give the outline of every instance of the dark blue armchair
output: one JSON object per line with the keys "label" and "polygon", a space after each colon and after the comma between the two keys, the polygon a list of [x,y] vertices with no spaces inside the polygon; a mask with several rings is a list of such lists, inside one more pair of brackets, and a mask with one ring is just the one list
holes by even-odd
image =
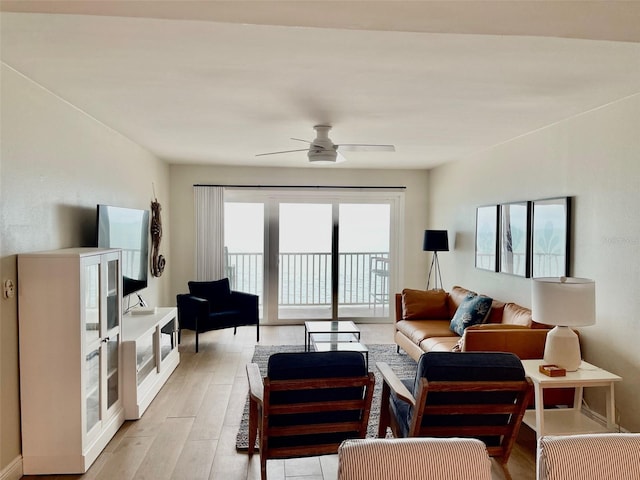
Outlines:
{"label": "dark blue armchair", "polygon": [[198,334],[209,331],[233,327],[235,335],[238,326],[247,326],[256,325],[256,337],[259,342],[259,321],[258,296],[243,292],[231,291],[228,277],[220,280],[203,282],[193,281],[188,282],[190,294],[177,294],[178,319],[179,327],[178,341],[180,342],[182,329],[193,330],[195,334],[195,351],[199,351]]}

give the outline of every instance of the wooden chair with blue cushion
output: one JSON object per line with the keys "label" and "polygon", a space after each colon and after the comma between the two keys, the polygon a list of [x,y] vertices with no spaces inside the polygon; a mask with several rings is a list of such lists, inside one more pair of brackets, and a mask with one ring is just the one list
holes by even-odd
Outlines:
{"label": "wooden chair with blue cushion", "polygon": [[195,330],[195,352],[199,350],[198,334],[209,331],[234,327],[234,335],[238,326],[256,326],[256,337],[259,342],[259,321],[258,296],[252,294],[230,290],[229,278],[225,278],[215,281],[188,281],[189,294],[177,294],[177,301],[179,332],[178,341],[180,342],[182,329]]}
{"label": "wooden chair with blue cushion", "polygon": [[499,462],[507,475],[506,464],[517,436],[532,390],[531,380],[526,377],[521,361],[514,354],[499,352],[472,352],[464,353],[442,352],[430,352],[422,355],[419,361],[415,378],[408,380],[399,380],[387,364],[377,363],[384,381],[382,391],[380,419],[378,437],[384,437],[389,426],[395,438],[412,437],[448,437],[477,438],[485,443],[488,454]]}
{"label": "wooden chair with blue cushion", "polygon": [[357,352],[301,352],[297,353],[276,353],[269,358],[266,377],[262,378],[258,364],[247,364],[250,394],[248,454],[252,455],[258,437],[262,480],[266,479],[267,459],[279,459],[336,454],[341,443],[347,439],[365,438],[366,434],[375,380],[373,373],[367,372],[363,355]]}

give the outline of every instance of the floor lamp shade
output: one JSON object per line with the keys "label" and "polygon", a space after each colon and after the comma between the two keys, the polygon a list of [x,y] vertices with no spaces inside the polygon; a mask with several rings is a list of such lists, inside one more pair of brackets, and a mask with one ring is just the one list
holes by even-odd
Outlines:
{"label": "floor lamp shade", "polygon": [[555,326],[547,336],[545,347],[544,358],[545,363],[557,365],[569,371],[577,370],[581,361],[581,356],[578,337],[570,327],[587,326],[595,324],[595,282],[589,279],[565,277],[555,278],[544,277],[534,279],[532,283],[532,318],[537,322]]}
{"label": "floor lamp shade", "polygon": [[440,251],[449,251],[447,230],[425,230],[424,234],[423,247],[423,251],[431,251],[435,252]]}
{"label": "floor lamp shade", "polygon": [[[425,230],[423,242],[423,251],[429,251],[434,252],[428,275],[426,289],[429,290],[432,272],[434,275],[435,285],[434,289],[443,288],[437,252],[440,251],[449,251],[448,240],[448,235],[446,230]],[[438,288],[438,281],[439,280],[440,285]]]}

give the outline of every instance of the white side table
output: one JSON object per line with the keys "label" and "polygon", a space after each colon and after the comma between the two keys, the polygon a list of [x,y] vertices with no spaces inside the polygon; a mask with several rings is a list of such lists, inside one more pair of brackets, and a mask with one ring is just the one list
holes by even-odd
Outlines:
{"label": "white side table", "polygon": [[[532,380],[534,385],[535,403],[535,411],[525,412],[524,423],[534,429],[538,438],[543,435],[557,435],[581,433],[592,433],[612,431],[615,425],[615,409],[614,382],[621,381],[621,377],[583,361],[576,372],[567,372],[565,376],[555,377],[550,377],[539,372],[539,368],[544,362],[544,360],[522,360],[526,375]],[[606,427],[584,415],[581,410],[584,387],[606,387],[606,417],[607,423]],[[543,390],[547,388],[568,388],[575,388],[573,408],[544,409]]]}

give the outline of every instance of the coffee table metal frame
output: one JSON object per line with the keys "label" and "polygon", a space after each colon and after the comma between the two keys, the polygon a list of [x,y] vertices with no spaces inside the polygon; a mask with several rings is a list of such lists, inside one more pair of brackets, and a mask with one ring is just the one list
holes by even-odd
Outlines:
{"label": "coffee table metal frame", "polygon": [[360,331],[353,321],[305,321],[305,351],[309,351],[313,348],[316,351],[356,351],[361,353],[365,356],[366,366],[368,370],[368,348],[360,342]]}
{"label": "coffee table metal frame", "polygon": [[353,321],[330,321],[305,321],[305,351],[311,351],[312,342],[323,343],[335,343],[333,342],[343,343],[360,342],[360,331]]}

